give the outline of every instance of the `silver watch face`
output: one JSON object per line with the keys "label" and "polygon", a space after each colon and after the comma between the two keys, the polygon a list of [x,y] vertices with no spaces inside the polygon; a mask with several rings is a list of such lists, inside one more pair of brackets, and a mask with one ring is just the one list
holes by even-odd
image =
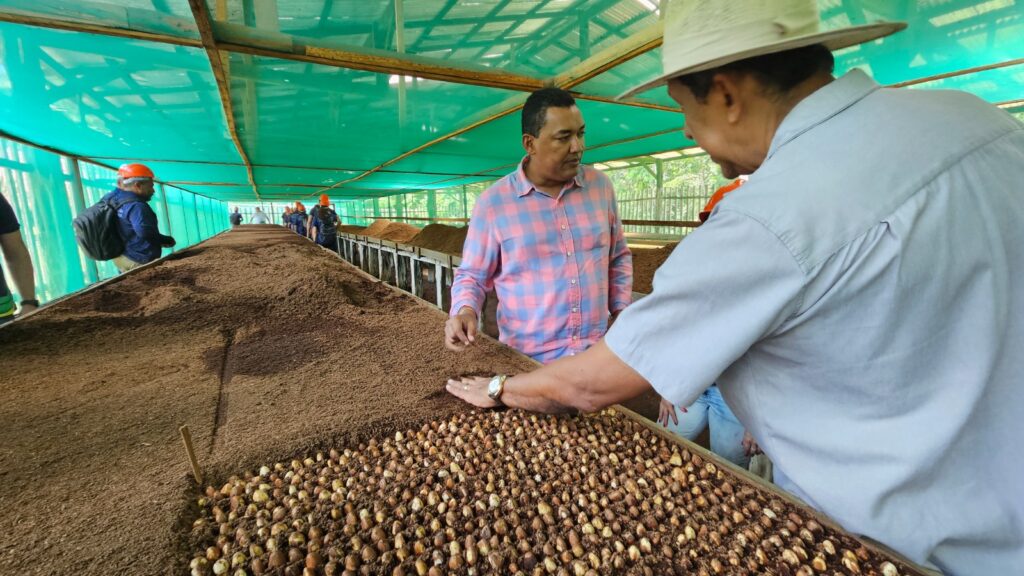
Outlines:
{"label": "silver watch face", "polygon": [[500,376],[496,376],[491,379],[488,385],[488,396],[493,399],[497,400],[498,396],[500,393]]}

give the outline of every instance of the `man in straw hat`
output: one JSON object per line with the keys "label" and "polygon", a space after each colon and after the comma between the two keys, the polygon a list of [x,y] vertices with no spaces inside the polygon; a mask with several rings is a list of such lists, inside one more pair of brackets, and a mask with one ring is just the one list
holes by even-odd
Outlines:
{"label": "man in straw hat", "polygon": [[479,407],[505,405],[537,411],[596,410],[640,394],[651,386],[676,405],[687,405],[712,381],[776,465],[778,483],[854,532],[880,541],[914,560],[953,574],[1024,574],[1024,458],[1015,450],[1024,434],[1024,203],[1024,126],[1009,115],[965,92],[883,89],[859,69],[833,79],[831,50],[886,36],[904,27],[893,22],[818,32],[814,0],[679,1],[665,9],[664,74],[630,93],[664,84],[685,113],[685,133],[703,147],[727,177],[750,173],[749,182],[722,200],[706,224],[690,234],[657,273],[653,294],[626,309],[603,340],[581,354],[518,376],[451,380],[447,390]]}

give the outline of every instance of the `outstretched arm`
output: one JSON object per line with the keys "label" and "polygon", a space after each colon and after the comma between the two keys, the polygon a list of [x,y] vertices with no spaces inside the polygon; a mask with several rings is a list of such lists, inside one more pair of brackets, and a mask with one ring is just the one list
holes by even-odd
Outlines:
{"label": "outstretched arm", "polygon": [[[538,412],[553,413],[574,411],[593,412],[638,396],[651,386],[642,376],[620,360],[602,340],[584,352],[575,356],[565,357],[533,371],[508,378],[501,398],[502,404],[515,408]],[[449,392],[473,405],[483,408],[495,407],[499,404],[487,396],[488,378],[473,377],[449,380],[446,387]]]}

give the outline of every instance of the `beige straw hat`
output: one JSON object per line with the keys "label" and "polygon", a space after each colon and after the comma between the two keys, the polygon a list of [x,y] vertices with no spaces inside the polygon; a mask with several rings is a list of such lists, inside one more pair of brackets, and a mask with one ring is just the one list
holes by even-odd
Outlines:
{"label": "beige straw hat", "polygon": [[671,78],[710,69],[743,59],[818,44],[834,50],[862,43],[889,35],[905,28],[906,22],[883,22],[819,32],[820,22],[816,0],[665,0],[664,35],[662,48],[663,74],[657,78],[632,89],[618,97],[625,98],[664,84]]}

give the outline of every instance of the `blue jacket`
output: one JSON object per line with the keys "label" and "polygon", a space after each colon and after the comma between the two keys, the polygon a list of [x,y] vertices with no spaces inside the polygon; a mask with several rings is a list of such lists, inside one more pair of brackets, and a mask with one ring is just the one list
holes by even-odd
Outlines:
{"label": "blue jacket", "polygon": [[147,203],[131,192],[116,188],[101,199],[111,201],[115,203],[125,200],[130,200],[117,210],[119,221],[119,230],[126,247],[123,255],[133,261],[142,264],[147,263],[160,257],[163,244],[174,242],[172,237],[159,234],[157,216]]}
{"label": "blue jacket", "polygon": [[308,213],[304,212],[293,212],[291,216],[291,222],[293,225],[296,232],[304,237],[307,232],[307,223]]}
{"label": "blue jacket", "polygon": [[[316,243],[322,245],[331,244],[336,240],[338,219],[336,212],[332,209],[326,208],[323,214],[321,212],[321,207],[317,206],[311,210],[312,220],[312,226],[316,228],[317,234],[315,239]],[[321,219],[321,214],[326,219],[326,221]]]}

